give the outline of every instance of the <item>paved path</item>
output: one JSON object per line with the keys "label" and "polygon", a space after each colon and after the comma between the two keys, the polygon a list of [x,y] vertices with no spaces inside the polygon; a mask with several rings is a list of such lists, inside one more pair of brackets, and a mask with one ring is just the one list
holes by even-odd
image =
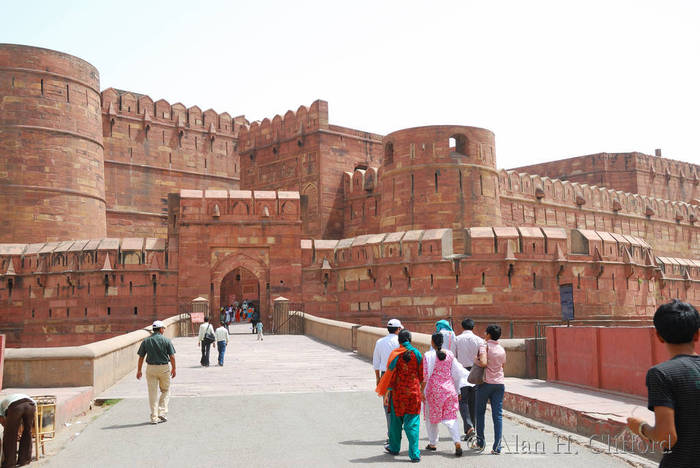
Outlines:
{"label": "paved path", "polygon": [[[349,466],[359,464],[386,466],[408,461],[405,439],[400,456],[394,457],[382,453],[385,428],[378,397],[371,391],[374,385],[373,372],[368,362],[345,351],[333,348],[304,336],[269,336],[257,343],[252,333],[231,336],[230,352],[224,367],[201,368],[194,339],[176,338],[178,369],[168,423],[149,425],[145,383],[130,375],[104,393],[105,398],[125,398],[89,424],[56,455],[41,462],[41,466],[54,467],[80,466],[113,467],[288,466]],[[454,448],[443,427],[438,453],[423,453],[422,466],[464,466],[583,467],[596,466],[629,467],[629,463],[605,454],[597,454],[585,445],[571,444],[559,433],[525,424],[519,419],[506,419],[503,425],[507,452],[500,456],[470,453],[457,460],[452,454]],[[523,443],[529,443],[533,452],[536,443],[540,453],[522,454]],[[426,445],[425,430],[421,425],[421,447]],[[487,440],[493,440],[492,431],[487,426]]]}

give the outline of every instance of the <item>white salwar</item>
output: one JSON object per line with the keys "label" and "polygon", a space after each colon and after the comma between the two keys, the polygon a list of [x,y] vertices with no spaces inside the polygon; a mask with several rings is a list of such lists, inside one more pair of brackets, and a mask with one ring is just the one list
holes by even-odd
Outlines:
{"label": "white salwar", "polygon": [[[457,393],[459,396],[459,389],[466,383],[469,373],[459,362],[456,358],[452,362],[451,371],[452,379]],[[430,408],[426,401],[423,405],[426,428],[428,435],[430,445],[434,446],[438,443],[439,431],[438,423],[431,423],[429,410]],[[456,418],[449,420],[442,420],[439,422],[447,427],[453,441],[456,443],[460,442],[460,432],[459,425]],[[432,349],[424,354],[423,359],[423,365],[427,366],[428,380],[432,374],[437,360],[436,350]]]}

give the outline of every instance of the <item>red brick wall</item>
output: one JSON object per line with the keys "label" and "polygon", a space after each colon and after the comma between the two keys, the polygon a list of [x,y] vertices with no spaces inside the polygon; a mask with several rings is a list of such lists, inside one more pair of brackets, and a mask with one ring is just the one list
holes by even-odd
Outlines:
{"label": "red brick wall", "polygon": [[98,71],[88,63],[75,57],[46,49],[14,45],[0,45],[0,125],[0,194],[0,242],[38,242],[78,238],[104,237],[106,233],[105,214],[105,196]]}
{"label": "red brick wall", "polygon": [[102,129],[105,145],[105,175],[107,190],[107,214],[109,236],[156,235],[165,237],[167,230],[167,194],[180,189],[234,189],[239,187],[240,159],[236,149],[238,132],[241,126],[247,123],[243,117],[232,118],[228,113],[218,114],[211,110],[202,112],[196,105],[187,109],[181,104],[170,104],[163,100],[155,102],[149,97],[109,88],[102,93]]}
{"label": "red brick wall", "polygon": [[[381,208],[380,230],[384,232],[414,229],[424,229],[446,227],[451,228],[496,225],[500,224],[499,188],[496,167],[494,134],[488,130],[461,126],[430,126],[397,131],[384,137],[385,154],[383,166],[379,172],[382,201]],[[450,147],[450,137],[456,137],[458,148]]]}
{"label": "red brick wall", "polygon": [[[602,323],[627,323],[631,320],[649,321],[657,306],[675,296],[694,304],[700,300],[700,265],[689,267],[690,280],[683,280],[682,269],[666,266],[663,278],[655,266],[645,264],[649,248],[635,247],[629,259],[625,253],[637,240],[614,242],[614,250],[599,238],[586,243],[587,253],[576,253],[571,250],[572,241],[563,230],[543,232],[539,229],[517,228],[473,228],[456,237],[451,230],[423,230],[365,236],[337,241],[312,241],[302,251],[304,301],[309,312],[320,316],[381,326],[390,317],[398,317],[412,328],[427,331],[441,318],[452,318],[456,324],[468,315],[481,324],[500,323],[507,338],[512,327],[514,337],[534,336],[536,322],[561,322],[559,285],[571,283],[574,288],[576,319]],[[455,238],[467,238],[466,256],[452,258]],[[332,268],[323,271],[324,259]],[[596,249],[604,254],[596,259]]]}
{"label": "red brick wall", "polygon": [[287,112],[283,118],[278,115],[271,120],[265,119],[260,123],[254,122],[249,129],[242,129],[240,135],[239,150],[241,154],[242,176],[242,187],[247,189],[264,190],[291,190],[301,192],[304,234],[313,237],[338,238],[343,236],[343,195],[341,185],[343,171],[352,171],[356,165],[381,160],[381,136],[330,125],[328,121],[328,103],[320,100],[314,102],[308,109],[302,105],[296,112]]}
{"label": "red brick wall", "polygon": [[[12,251],[3,250],[0,262],[6,273],[11,261],[16,275],[2,277],[0,281],[0,332],[6,333],[8,347],[33,347],[79,345],[115,336],[146,325],[155,320],[176,314],[177,272],[167,268],[163,240],[150,239],[104,239],[92,241],[72,241],[50,244],[16,245]],[[125,241],[135,242],[137,250],[122,250],[128,246]]]}
{"label": "red brick wall", "polygon": [[658,199],[565,181],[555,180],[540,176],[501,170],[499,174],[501,212],[503,224],[511,226],[558,226],[570,229],[593,229],[641,237],[654,246],[655,254],[690,258],[700,258],[700,228],[697,224],[697,219],[700,215],[700,207],[684,203]]}
{"label": "red brick wall", "polygon": [[282,295],[293,301],[301,299],[301,239],[300,202],[297,192],[244,191],[211,191],[183,190],[179,196],[178,219],[170,235],[170,242],[177,242],[179,271],[178,303],[186,306],[196,297],[201,296],[210,299],[211,310],[217,311],[221,305],[221,287],[227,275],[238,268],[242,268],[257,278],[260,291],[261,316],[267,326],[273,298]]}
{"label": "red brick wall", "polygon": [[700,166],[684,162],[634,152],[632,153],[600,153],[516,168],[515,171],[562,179],[583,184],[594,185],[666,200],[688,202],[700,198],[700,188],[698,182],[700,175]]}

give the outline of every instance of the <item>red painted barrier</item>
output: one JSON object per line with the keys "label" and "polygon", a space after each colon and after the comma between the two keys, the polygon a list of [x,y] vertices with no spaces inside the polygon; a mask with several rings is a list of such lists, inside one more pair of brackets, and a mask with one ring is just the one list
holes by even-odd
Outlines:
{"label": "red painted barrier", "polygon": [[[669,355],[663,343],[659,342],[653,327],[572,327],[555,326],[547,328],[547,380],[580,385],[642,396],[647,396],[645,381],[647,371],[651,366],[669,359]],[[700,350],[700,345],[696,345],[696,349]]]}
{"label": "red painted barrier", "polygon": [[4,358],[5,348],[6,338],[4,334],[0,334],[0,389],[2,389],[4,365]]}

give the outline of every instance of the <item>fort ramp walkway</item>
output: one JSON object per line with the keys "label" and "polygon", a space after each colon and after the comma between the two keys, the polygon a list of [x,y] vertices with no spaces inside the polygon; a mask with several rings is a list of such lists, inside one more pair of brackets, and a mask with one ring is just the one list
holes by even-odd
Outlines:
{"label": "fort ramp walkway", "polygon": [[[53,456],[39,462],[44,467],[142,467],[269,466],[283,467],[316,466],[390,466],[409,461],[405,439],[398,457],[382,453],[386,430],[379,399],[374,393],[374,375],[370,362],[350,352],[329,346],[306,336],[290,335],[268,336],[260,343],[246,325],[233,326],[224,367],[216,367],[216,351],[212,353],[211,366],[205,369],[199,365],[200,355],[195,338],[174,338],[178,368],[173,384],[168,422],[156,425],[149,424],[146,383],[144,379],[137,381],[134,372],[103,393],[100,398],[122,400],[95,419]],[[501,456],[466,452],[462,458],[454,458],[452,445],[443,427],[437,453],[423,451],[422,466],[457,466],[582,467],[595,466],[630,467],[629,461],[596,451],[558,431],[508,414],[504,421],[504,436],[508,447]],[[522,453],[525,441],[533,450],[536,443],[541,453]],[[487,413],[487,440],[493,440],[490,417]],[[421,448],[427,444],[424,426],[421,425]]]}

